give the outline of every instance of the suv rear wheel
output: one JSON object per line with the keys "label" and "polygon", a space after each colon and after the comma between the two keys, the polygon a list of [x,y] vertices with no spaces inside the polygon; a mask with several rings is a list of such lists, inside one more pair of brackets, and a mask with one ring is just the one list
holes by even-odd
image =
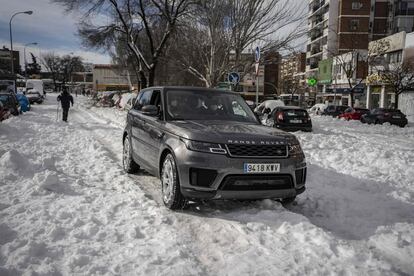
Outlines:
{"label": "suv rear wheel", "polygon": [[128,173],[134,173],[138,171],[140,167],[139,166],[133,159],[132,156],[132,152],[130,143],[129,136],[126,136],[124,140],[123,147],[123,169]]}
{"label": "suv rear wheel", "polygon": [[179,209],[183,209],[185,206],[187,201],[181,193],[180,188],[179,179],[176,164],[173,156],[170,153],[166,155],[162,164],[161,176],[162,192],[162,198],[165,205],[169,208],[173,210]]}

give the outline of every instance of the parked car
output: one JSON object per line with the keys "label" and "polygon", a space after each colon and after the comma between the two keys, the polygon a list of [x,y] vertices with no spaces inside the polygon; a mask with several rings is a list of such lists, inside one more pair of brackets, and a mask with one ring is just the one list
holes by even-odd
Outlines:
{"label": "parked car", "polygon": [[349,106],[346,106],[328,105],[324,110],[322,113],[322,115],[330,116],[334,117],[338,117],[340,114],[344,113],[345,110],[349,108]]}
{"label": "parked car", "polygon": [[40,93],[40,92],[35,89],[31,89],[26,92],[26,95],[29,100],[29,101],[31,104],[36,103],[40,104],[43,103],[43,97]]}
{"label": "parked car", "polygon": [[246,102],[249,107],[252,111],[254,111],[256,107],[256,103],[255,102],[250,100],[246,100]]}
{"label": "parked car", "polygon": [[266,121],[265,125],[274,127],[282,130],[289,131],[299,131],[299,130],[308,132],[312,131],[312,122],[310,117],[308,113],[305,109],[299,107],[291,106],[285,106],[281,107],[276,107],[269,116]]}
{"label": "parked car", "polygon": [[360,120],[362,115],[369,113],[369,109],[359,108],[354,108],[350,107],[344,111],[345,112],[341,114],[337,117],[339,118],[343,118],[346,120]]}
{"label": "parked car", "polygon": [[319,104],[316,104],[309,109],[308,108],[308,113],[310,114],[321,115],[327,106],[328,105],[321,103],[317,103]]}
{"label": "parked car", "polygon": [[254,199],[275,198],[287,202],[293,201],[297,195],[305,191],[306,171],[306,162],[298,139],[293,135],[279,130],[266,127],[260,124],[240,94],[222,90],[202,88],[178,87],[157,87],[142,90],[139,94],[133,108],[128,112],[126,125],[123,136],[123,169],[129,173],[136,172],[140,167],[161,178],[161,191],[164,204],[171,209],[183,208],[188,200],[201,199],[205,200],[224,199]]}
{"label": "parked car", "polygon": [[408,122],[406,115],[401,112],[400,110],[396,109],[374,108],[376,109],[372,109],[369,113],[363,115],[360,119],[362,123],[375,124],[382,124],[387,122],[388,123],[400,126],[400,127],[404,127]]}
{"label": "parked car", "polygon": [[3,105],[2,101],[0,101],[0,121],[2,121],[8,119],[11,115],[10,110],[6,107]]}
{"label": "parked car", "polygon": [[21,108],[16,96],[13,92],[0,92],[0,101],[2,102],[3,106],[9,110],[12,115],[17,116],[21,113]]}
{"label": "parked car", "polygon": [[21,107],[21,111],[24,112],[25,112],[29,111],[31,107],[29,99],[23,94],[22,93],[18,93],[17,92],[16,97]]}
{"label": "parked car", "polygon": [[266,112],[263,112],[266,110],[271,111],[267,113],[269,113],[276,107],[279,106],[285,106],[284,102],[280,100],[265,100],[257,106],[254,110],[254,112],[262,115]]}

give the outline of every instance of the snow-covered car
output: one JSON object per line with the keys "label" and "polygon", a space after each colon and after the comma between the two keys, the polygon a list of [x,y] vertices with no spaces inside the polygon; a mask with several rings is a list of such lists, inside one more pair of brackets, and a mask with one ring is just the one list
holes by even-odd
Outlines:
{"label": "snow-covered car", "polygon": [[265,101],[259,104],[254,110],[254,112],[257,118],[264,124],[268,117],[276,107],[281,106],[285,106],[284,102],[280,100],[265,100]]}
{"label": "snow-covered car", "polygon": [[12,91],[11,93],[7,92],[0,92],[0,101],[2,102],[3,106],[9,110],[10,110],[10,113],[15,116],[19,115],[21,112],[21,107],[17,99],[15,94]]}
{"label": "snow-covered car", "polygon": [[131,109],[134,103],[137,96],[137,94],[135,93],[124,93],[126,94],[122,94],[121,99],[119,103],[119,107],[122,109],[129,110]]}
{"label": "snow-covered car", "polygon": [[26,96],[31,104],[36,103],[40,104],[43,103],[43,97],[40,93],[40,92],[35,89],[31,89],[26,92]]}
{"label": "snow-covered car", "polygon": [[6,107],[3,104],[1,100],[0,102],[0,122],[7,119],[11,116],[10,110]]}
{"label": "snow-covered car", "polygon": [[310,114],[321,115],[322,113],[328,105],[321,103],[317,103],[319,104],[316,104],[309,109],[308,108],[308,113]]}
{"label": "snow-covered car", "polygon": [[285,106],[284,102],[281,100],[265,100],[257,106],[254,110],[254,112],[263,114],[263,111],[267,109],[270,109],[270,112],[273,111],[274,108],[278,106]]}

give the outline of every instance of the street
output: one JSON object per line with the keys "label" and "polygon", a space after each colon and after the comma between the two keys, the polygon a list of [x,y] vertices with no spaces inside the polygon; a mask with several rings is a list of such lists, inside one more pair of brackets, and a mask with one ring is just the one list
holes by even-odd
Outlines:
{"label": "street", "polygon": [[193,203],[185,210],[178,212],[169,211],[162,203],[159,180],[143,171],[129,176],[122,169],[122,136],[126,113],[113,108],[89,108],[86,96],[75,97],[75,107],[69,111],[68,124],[57,119],[56,94],[49,94],[43,105],[33,105],[32,110],[21,116],[11,118],[0,125],[0,275],[21,275],[29,270],[31,275],[336,275],[414,275],[414,128],[412,124],[404,128],[387,125],[370,125],[317,116],[312,117],[314,129],[311,133],[295,132],[302,145],[308,164],[307,190],[299,196],[294,204],[283,206],[278,201],[268,200],[250,202],[220,201]]}

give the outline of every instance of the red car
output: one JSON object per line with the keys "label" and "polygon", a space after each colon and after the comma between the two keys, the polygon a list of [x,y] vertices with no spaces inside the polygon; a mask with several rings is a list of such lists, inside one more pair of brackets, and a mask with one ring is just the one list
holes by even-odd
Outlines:
{"label": "red car", "polygon": [[358,108],[353,108],[349,107],[343,113],[338,116],[339,118],[343,118],[347,120],[360,120],[362,115],[363,115],[370,112],[369,111],[368,109]]}

